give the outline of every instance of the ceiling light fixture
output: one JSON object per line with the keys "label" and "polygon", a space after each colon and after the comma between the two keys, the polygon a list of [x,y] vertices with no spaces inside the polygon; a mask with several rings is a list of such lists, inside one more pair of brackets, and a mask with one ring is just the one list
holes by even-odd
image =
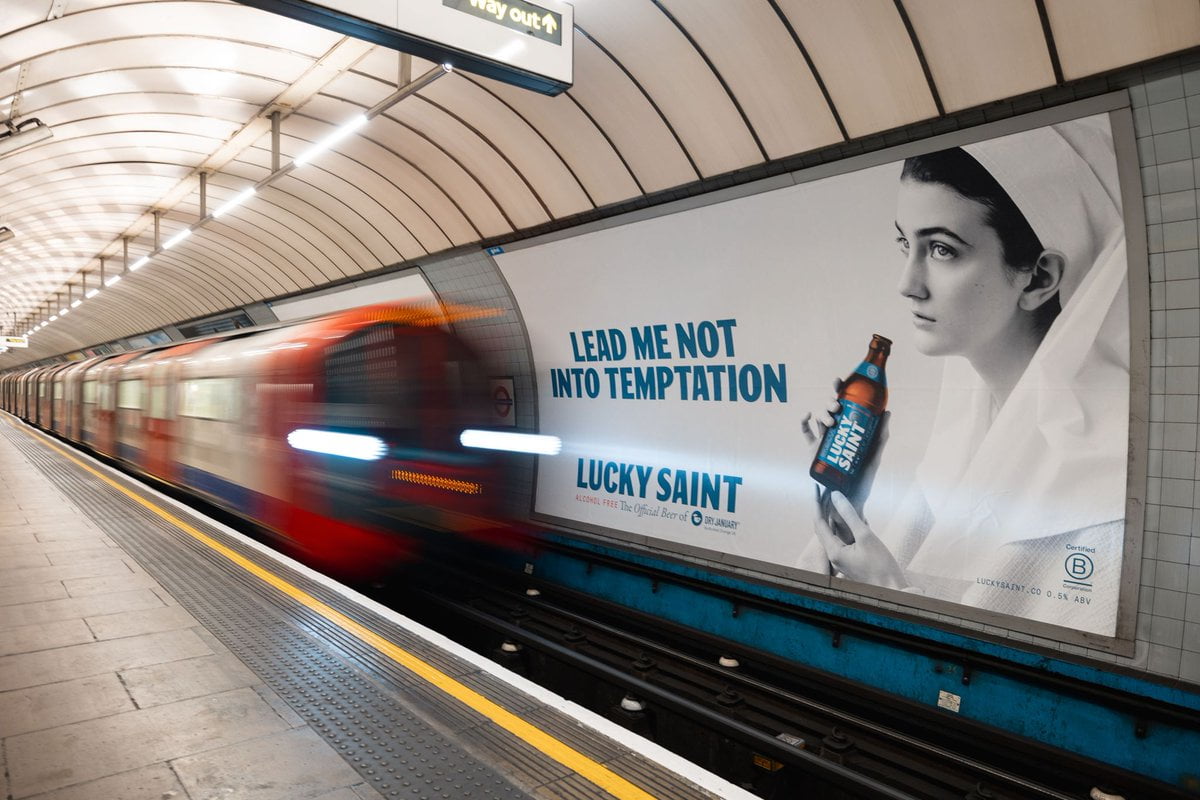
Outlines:
{"label": "ceiling light fixture", "polygon": [[166,250],[171,248],[192,234],[192,228],[184,228],[169,239],[162,245],[162,249]]}
{"label": "ceiling light fixture", "polygon": [[256,194],[256,187],[251,186],[241,192],[229,201],[215,210],[212,215],[213,219],[218,218],[233,208],[241,204]]}
{"label": "ceiling light fixture", "polygon": [[366,114],[359,114],[349,120],[326,137],[318,141],[294,160],[293,165],[298,167],[303,165],[319,154],[329,149],[366,124],[370,120]]}
{"label": "ceiling light fixture", "polygon": [[31,118],[20,124],[14,123],[11,119],[4,122],[5,131],[0,132],[0,155],[5,155],[32,145],[51,137],[53,133],[49,126],[43,123],[39,119]]}

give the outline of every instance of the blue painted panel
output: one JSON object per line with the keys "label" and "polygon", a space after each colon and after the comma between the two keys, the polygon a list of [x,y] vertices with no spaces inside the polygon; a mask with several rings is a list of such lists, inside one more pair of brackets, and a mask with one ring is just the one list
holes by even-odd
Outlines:
{"label": "blue painted panel", "polygon": [[[660,581],[656,592],[649,577],[594,563],[589,574],[585,561],[558,553],[542,553],[536,560],[536,574],[543,578],[651,615],[678,623],[936,708],[939,689],[961,696],[959,716],[1179,786],[1195,787],[1196,771],[1193,755],[1200,752],[1200,731],[1160,725],[1151,726],[1144,738],[1136,738],[1134,718],[1088,701],[975,666],[968,686],[962,683],[961,667],[896,645],[843,633],[836,648],[827,627],[744,606],[734,618],[730,601],[686,586]],[[706,572],[701,568],[667,562],[566,538],[564,544],[772,600],[987,655],[1193,709],[1200,708],[1200,694],[1041,655],[882,615]]]}
{"label": "blue painted panel", "polygon": [[184,484],[207,494],[220,500],[233,509],[246,514],[251,514],[253,510],[252,505],[254,494],[251,490],[226,480],[207,471],[190,466],[182,465],[182,480]]}
{"label": "blue painted panel", "polygon": [[123,442],[117,442],[117,453],[118,457],[127,461],[135,463],[139,463],[141,459],[142,450]]}
{"label": "blue painted panel", "polygon": [[1018,649],[1000,643],[975,639],[960,633],[875,613],[869,610],[846,607],[826,600],[791,593],[783,588],[754,583],[707,571],[701,568],[669,562],[567,537],[549,535],[549,539],[585,552],[593,552],[657,570],[705,582],[802,609],[814,611],[977,653],[1002,659],[1017,664],[1123,691],[1200,711],[1200,693],[1140,679],[1135,676],[1107,671],[1100,667],[1057,659],[1046,655]]}

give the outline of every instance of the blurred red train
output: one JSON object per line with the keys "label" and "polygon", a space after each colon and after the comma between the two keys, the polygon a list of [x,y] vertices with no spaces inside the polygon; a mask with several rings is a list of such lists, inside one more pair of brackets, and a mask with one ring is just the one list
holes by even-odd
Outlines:
{"label": "blurred red train", "polygon": [[486,426],[490,417],[487,386],[478,358],[446,328],[453,321],[493,313],[488,310],[430,304],[364,307],[306,320],[0,375],[0,406],[34,424],[149,476],[203,497],[267,530],[299,558],[344,577],[373,578],[416,555],[421,536],[449,531],[491,541],[506,532],[502,466],[494,453],[461,445],[461,432]]}

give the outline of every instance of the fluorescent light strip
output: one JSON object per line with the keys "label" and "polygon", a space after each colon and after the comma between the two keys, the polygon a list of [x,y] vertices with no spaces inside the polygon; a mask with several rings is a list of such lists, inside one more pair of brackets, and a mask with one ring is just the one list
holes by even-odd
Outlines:
{"label": "fluorescent light strip", "polygon": [[193,229],[189,228],[185,228],[166,241],[162,246],[162,250],[168,250],[191,235]]}
{"label": "fluorescent light strip", "polygon": [[59,318],[57,314],[49,316],[49,321],[51,322],[55,321]]}
{"label": "fluorescent light strip", "polygon": [[74,300],[71,304],[71,309],[76,308],[83,302],[82,299],[76,299],[78,300]]}
{"label": "fluorescent light strip", "polygon": [[235,207],[240,205],[248,199],[256,194],[256,187],[250,186],[214,211],[212,215],[214,219],[220,217]]}
{"label": "fluorescent light strip", "polygon": [[561,452],[562,444],[560,437],[545,435],[512,433],[469,429],[463,431],[460,437],[460,443],[466,447],[548,455],[555,455]]}
{"label": "fluorescent light strip", "polygon": [[120,281],[122,276],[118,274],[110,277],[106,280],[104,284],[106,287],[110,287]]}
{"label": "fluorescent light strip", "polygon": [[294,166],[302,166],[314,157],[327,150],[367,123],[368,119],[365,114],[359,114],[349,120],[328,136],[318,141],[294,160]]}
{"label": "fluorescent light strip", "polygon": [[62,308],[59,312],[58,316],[64,316],[70,313],[70,309],[66,308]]}
{"label": "fluorescent light strip", "polygon": [[85,297],[89,299],[92,298],[98,294],[100,290],[99,288],[93,288],[86,292]]}
{"label": "fluorescent light strip", "polygon": [[363,460],[379,460],[386,452],[386,444],[378,437],[309,429],[297,429],[288,434],[287,439],[289,445],[296,449]]}

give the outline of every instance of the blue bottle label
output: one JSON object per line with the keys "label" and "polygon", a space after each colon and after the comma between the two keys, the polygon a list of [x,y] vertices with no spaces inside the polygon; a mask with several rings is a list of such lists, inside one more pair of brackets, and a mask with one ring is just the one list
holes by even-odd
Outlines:
{"label": "blue bottle label", "polygon": [[826,433],[817,457],[821,461],[851,477],[855,477],[861,469],[879,423],[879,417],[856,403],[843,399],[841,403],[841,411],[832,427]]}
{"label": "blue bottle label", "polygon": [[886,376],[883,371],[877,366],[867,361],[862,361],[855,370],[856,374],[862,375],[886,387]]}

